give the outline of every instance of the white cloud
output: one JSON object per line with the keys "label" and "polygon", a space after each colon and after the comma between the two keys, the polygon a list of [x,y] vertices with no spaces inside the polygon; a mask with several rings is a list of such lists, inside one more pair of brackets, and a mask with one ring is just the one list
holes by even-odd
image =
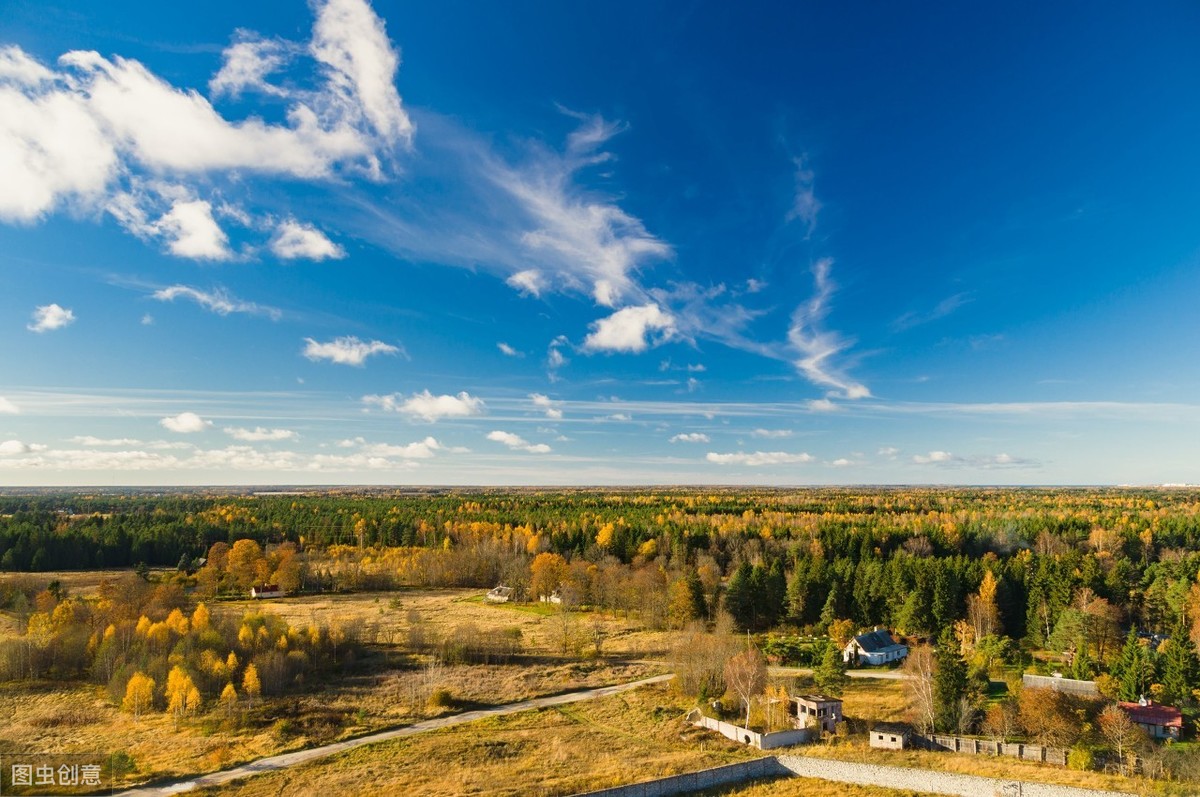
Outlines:
{"label": "white cloud", "polygon": [[294,431],[280,428],[270,429],[259,427],[252,429],[228,427],[223,431],[236,440],[246,442],[279,441],[296,439],[299,435]]}
{"label": "white cloud", "polygon": [[941,300],[936,306],[925,312],[911,311],[903,314],[893,321],[891,326],[894,331],[903,331],[938,320],[951,314],[961,307],[973,300],[969,293],[958,293]]}
{"label": "white cloud", "polygon": [[808,409],[813,412],[822,412],[822,413],[839,411],[839,405],[826,397],[821,399],[814,399],[807,402]]}
{"label": "white cloud", "polygon": [[427,389],[404,400],[399,394],[363,396],[363,400],[365,404],[378,406],[381,410],[398,412],[433,422],[445,418],[461,418],[481,415],[487,407],[481,398],[473,397],[464,391],[456,395],[433,395]]}
{"label": "white cloud", "polygon": [[[593,323],[592,330],[583,343],[583,348],[588,351],[610,351],[640,353],[650,346],[656,346],[672,338],[675,333],[675,318],[656,304],[627,307]],[[647,335],[653,332],[661,333],[648,342]]]}
{"label": "white cloud", "polygon": [[497,348],[505,355],[511,357],[522,358],[524,357],[524,353],[517,350],[507,343],[505,342],[497,342]]}
{"label": "white cloud", "polygon": [[767,452],[757,451],[752,453],[746,452],[721,453],[709,452],[706,456],[707,461],[718,464],[728,464],[754,466],[809,463],[814,461],[814,457],[807,453]]}
{"label": "white cloud", "polygon": [[617,413],[606,416],[606,420],[610,420],[622,422],[627,422],[632,420],[632,416],[627,413]]}
{"label": "white cloud", "polygon": [[104,439],[89,435],[72,437],[70,441],[77,444],[92,447],[124,447],[140,445],[142,444],[140,440],[129,438],[122,438]]}
{"label": "white cloud", "polygon": [[547,444],[530,444],[518,435],[503,431],[492,431],[487,435],[487,439],[492,441],[501,443],[507,446],[511,449],[523,451],[530,453],[548,453],[552,450]]}
{"label": "white cloud", "polygon": [[541,272],[535,269],[527,269],[513,274],[506,279],[506,284],[524,294],[539,297],[547,285]]}
{"label": "white cloud", "polygon": [[364,0],[327,0],[317,6],[317,16],[309,49],[314,58],[324,65],[329,94],[326,103],[335,107],[352,122],[360,113],[380,138],[388,142],[410,143],[415,131],[414,125],[403,109],[394,84],[400,59],[388,38],[383,21]]}
{"label": "white cloud", "polygon": [[912,461],[916,464],[928,464],[947,463],[957,460],[952,453],[944,451],[936,450],[924,455],[917,454],[912,456]]}
{"label": "white cloud", "polygon": [[709,436],[703,433],[679,433],[670,438],[669,442],[674,443],[678,442],[699,443],[706,443],[710,442]]}
{"label": "white cloud", "polygon": [[547,347],[547,354],[546,363],[549,377],[552,382],[557,380],[557,370],[569,363],[569,359],[562,354],[560,348],[568,343],[565,337],[560,335],[553,340]]}
{"label": "white cloud", "polygon": [[255,91],[283,97],[288,92],[267,83],[266,78],[286,65],[296,54],[296,48],[292,43],[277,39],[264,39],[249,31],[238,31],[233,42],[223,52],[223,64],[220,70],[209,82],[210,91],[214,97],[227,96],[237,97],[247,90]]}
{"label": "white cloud", "polygon": [[[361,449],[365,455],[377,457],[398,457],[404,459],[425,459],[433,457],[436,451],[444,448],[433,436],[428,436],[424,440],[401,446],[381,443],[370,444],[363,442]],[[362,442],[361,438],[357,439]]]}
{"label": "white cloud", "polygon": [[891,458],[895,458],[900,451],[898,448],[891,446],[885,446],[879,448],[877,453],[881,456]]}
{"label": "white cloud", "polygon": [[314,226],[301,223],[293,219],[288,219],[279,224],[270,243],[271,252],[284,259],[295,259],[302,258],[318,261],[326,259],[340,259],[346,256],[345,250],[333,242]]}
{"label": "white cloud", "polygon": [[75,316],[72,310],[64,308],[55,303],[43,306],[38,306],[33,314],[33,321],[27,325],[27,329],[39,333],[61,329],[67,326],[75,321]]}
{"label": "white cloud", "polygon": [[279,309],[241,300],[231,296],[222,288],[207,291],[184,285],[175,285],[155,291],[151,298],[161,301],[172,301],[181,297],[192,301],[204,308],[219,315],[225,316],[234,313],[268,316],[274,320],[278,320],[283,315]]}
{"label": "white cloud", "polygon": [[756,438],[777,439],[790,438],[793,434],[793,430],[781,429],[772,430],[761,428],[752,430],[751,435]]}
{"label": "white cloud", "polygon": [[[816,225],[817,215],[822,206],[815,196],[813,188],[814,174],[807,164],[804,156],[793,159],[794,168],[795,190],[793,204],[786,217],[786,221],[800,220],[806,225],[807,235],[811,235]],[[748,289],[752,283],[758,282],[751,279],[748,283]]]}
{"label": "white cloud", "polygon": [[555,402],[545,395],[537,393],[533,393],[528,395],[535,406],[544,411],[546,417],[553,420],[560,420],[563,416],[562,410],[557,408]]}
{"label": "white cloud", "polygon": [[0,414],[19,414],[20,411],[18,406],[7,398],[0,396]]}
{"label": "white cloud", "polygon": [[1003,468],[1018,468],[1039,467],[1040,463],[1035,460],[1017,457],[1004,453],[989,455],[959,456],[943,451],[932,451],[925,455],[914,455],[912,459],[913,463],[923,465],[935,465],[943,467],[973,467],[982,469]]}
{"label": "white cloud", "polygon": [[788,340],[793,349],[801,355],[794,363],[804,376],[816,385],[834,389],[844,398],[855,399],[870,397],[870,391],[862,384],[849,377],[835,362],[835,358],[851,344],[837,333],[823,330],[823,323],[829,311],[829,300],[833,293],[834,287],[829,275],[832,264],[832,259],[822,258],[813,267],[815,293],[811,299],[797,308],[794,312],[788,334]]}
{"label": "white cloud", "polygon": [[18,456],[28,454],[37,451],[43,450],[47,447],[34,444],[29,444],[16,440],[7,440],[0,443],[0,456]]}
{"label": "white cloud", "polygon": [[333,363],[357,366],[362,366],[368,357],[377,354],[394,354],[399,351],[398,347],[376,340],[365,343],[354,336],[344,336],[322,344],[311,338],[305,338],[306,345],[302,355],[313,361],[324,359]]}
{"label": "white cloud", "polygon": [[840,458],[833,460],[830,464],[832,467],[839,468],[847,467],[852,465],[855,463],[853,461],[847,458]]}
{"label": "white cloud", "polygon": [[228,245],[228,237],[214,219],[211,205],[207,200],[176,200],[169,211],[154,225],[154,229],[167,240],[169,251],[176,256],[204,260],[227,260],[232,258],[233,254]]}
{"label": "white cloud", "polygon": [[[67,205],[96,210],[118,196],[148,175],[170,182],[188,181],[193,189],[213,190],[213,177],[237,171],[236,186],[247,175],[280,175],[307,180],[354,172],[381,177],[380,161],[397,145],[410,144],[414,129],[393,84],[399,61],[379,18],[364,0],[316,0],[313,33],[306,51],[318,68],[319,79],[309,88],[290,81],[285,88],[269,86],[265,78],[305,50],[300,44],[265,40],[243,31],[225,52],[225,64],[209,85],[214,95],[237,95],[247,88],[273,95],[272,103],[286,102],[284,123],[267,123],[256,107],[241,120],[227,118],[196,90],[172,85],[138,62],[117,56],[110,59],[90,51],[71,51],[60,57],[55,68],[46,67],[15,46],[0,49],[0,193],[0,221],[30,222]],[[174,254],[223,260],[230,255],[224,236],[202,199],[177,200],[155,225]],[[118,218],[139,235],[150,231],[126,223],[150,216],[147,207],[132,215],[127,206]]]}
{"label": "white cloud", "polygon": [[212,422],[203,419],[194,412],[184,412],[177,415],[160,419],[160,425],[172,432],[188,434],[200,432],[211,426]]}
{"label": "white cloud", "polygon": [[141,325],[146,326],[152,326],[155,321],[152,315],[147,313],[142,316],[140,321]]}

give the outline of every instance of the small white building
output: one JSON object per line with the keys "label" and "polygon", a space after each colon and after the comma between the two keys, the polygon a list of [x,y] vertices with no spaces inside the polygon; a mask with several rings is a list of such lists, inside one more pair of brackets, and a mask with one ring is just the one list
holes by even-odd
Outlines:
{"label": "small white building", "polygon": [[877,627],[873,631],[865,632],[854,637],[843,650],[843,662],[860,665],[881,665],[900,661],[908,656],[908,647],[895,641],[888,630]]}
{"label": "small white building", "polygon": [[488,592],[485,599],[489,602],[498,603],[502,603],[510,601],[514,591],[512,587],[499,585]]}
{"label": "small white building", "polygon": [[877,725],[869,731],[869,744],[870,748],[902,750],[910,744],[910,731],[906,726],[888,723],[882,723]]}
{"label": "small white building", "polygon": [[278,585],[270,584],[265,585],[251,586],[250,594],[253,599],[259,599],[283,597],[285,593]]}

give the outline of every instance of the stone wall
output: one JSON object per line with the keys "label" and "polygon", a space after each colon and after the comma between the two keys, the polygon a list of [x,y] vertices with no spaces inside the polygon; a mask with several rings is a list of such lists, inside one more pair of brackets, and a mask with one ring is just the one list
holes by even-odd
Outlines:
{"label": "stone wall", "polygon": [[928,736],[913,734],[911,738],[918,744],[934,750],[945,750],[953,752],[988,755],[1002,755],[1015,757],[1025,760],[1066,766],[1068,750],[1033,744],[1001,743],[986,739],[935,734]]}
{"label": "stone wall", "polygon": [[766,750],[787,746],[809,743],[819,737],[819,733],[811,729],[799,729],[774,732],[763,734],[729,723],[705,716],[695,710],[687,716],[695,725],[716,731],[732,740]]}

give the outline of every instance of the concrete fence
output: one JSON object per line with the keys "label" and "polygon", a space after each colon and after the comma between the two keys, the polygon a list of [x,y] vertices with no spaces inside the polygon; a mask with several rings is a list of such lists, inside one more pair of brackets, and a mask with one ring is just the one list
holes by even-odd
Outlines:
{"label": "concrete fence", "polygon": [[716,731],[730,739],[764,750],[794,745],[806,744],[819,738],[819,731],[812,729],[796,729],[766,733],[759,733],[746,728],[701,715],[698,710],[693,710],[687,717],[694,725]]}
{"label": "concrete fence", "polygon": [[1006,743],[985,739],[937,734],[926,736],[915,733],[912,738],[930,749],[984,755],[1017,757],[1022,760],[1061,765],[1066,766],[1068,751],[1064,749],[1023,743]]}
{"label": "concrete fence", "polygon": [[685,794],[756,779],[791,774],[788,769],[780,765],[775,757],[765,757],[744,762],[659,779],[641,783],[588,792],[577,797],[667,797],[671,795]]}
{"label": "concrete fence", "polygon": [[780,755],[624,786],[589,792],[576,797],[669,797],[761,778],[790,775],[836,782],[884,787],[898,790],[961,797],[1134,797],[1128,793],[1086,789],[1025,781],[1000,779],[912,768],[868,764],[796,755]]}

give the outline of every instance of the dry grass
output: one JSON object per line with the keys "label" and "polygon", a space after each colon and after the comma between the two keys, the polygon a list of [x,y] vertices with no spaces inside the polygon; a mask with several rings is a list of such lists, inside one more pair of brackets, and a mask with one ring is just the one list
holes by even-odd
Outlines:
{"label": "dry grass", "polygon": [[817,779],[784,776],[700,793],[709,797],[918,797],[927,793],[831,782]]}
{"label": "dry grass", "polygon": [[296,795],[317,793],[368,795],[416,794],[427,795],[562,795],[717,766],[762,755],[758,752],[715,735],[692,728],[683,718],[688,706],[663,687],[650,687],[603,699],[476,722],[403,739],[371,745],[287,771],[260,776],[204,793],[228,795]]}
{"label": "dry grass", "polygon": [[[412,705],[413,682],[425,678],[420,661],[401,655],[387,655],[388,644],[375,645],[355,676],[341,677],[310,692],[269,699],[251,711],[245,723],[231,722],[217,709],[177,727],[161,712],[137,720],[115,709],[101,688],[88,684],[0,684],[0,716],[15,718],[0,725],[0,750],[76,753],[129,752],[137,764],[136,780],[192,775],[216,770],[272,754],[325,743],[468,708],[514,702],[540,696],[635,680],[664,671],[661,666],[615,658],[573,660],[550,654],[558,629],[549,625],[559,618],[488,605],[470,599],[477,591],[435,590],[286,599],[274,601],[222,601],[213,605],[214,611],[239,614],[248,609],[264,609],[284,616],[291,623],[339,624],[348,628],[368,628],[377,623],[393,623],[397,643],[404,638],[409,608],[418,609],[429,629],[441,634],[467,622],[483,628],[520,626],[525,644],[538,658],[505,665],[450,666],[437,668],[433,684],[449,690],[454,705],[433,709],[424,704]],[[606,618],[614,637],[635,632],[618,619]],[[399,609],[390,603],[398,597]]]}

